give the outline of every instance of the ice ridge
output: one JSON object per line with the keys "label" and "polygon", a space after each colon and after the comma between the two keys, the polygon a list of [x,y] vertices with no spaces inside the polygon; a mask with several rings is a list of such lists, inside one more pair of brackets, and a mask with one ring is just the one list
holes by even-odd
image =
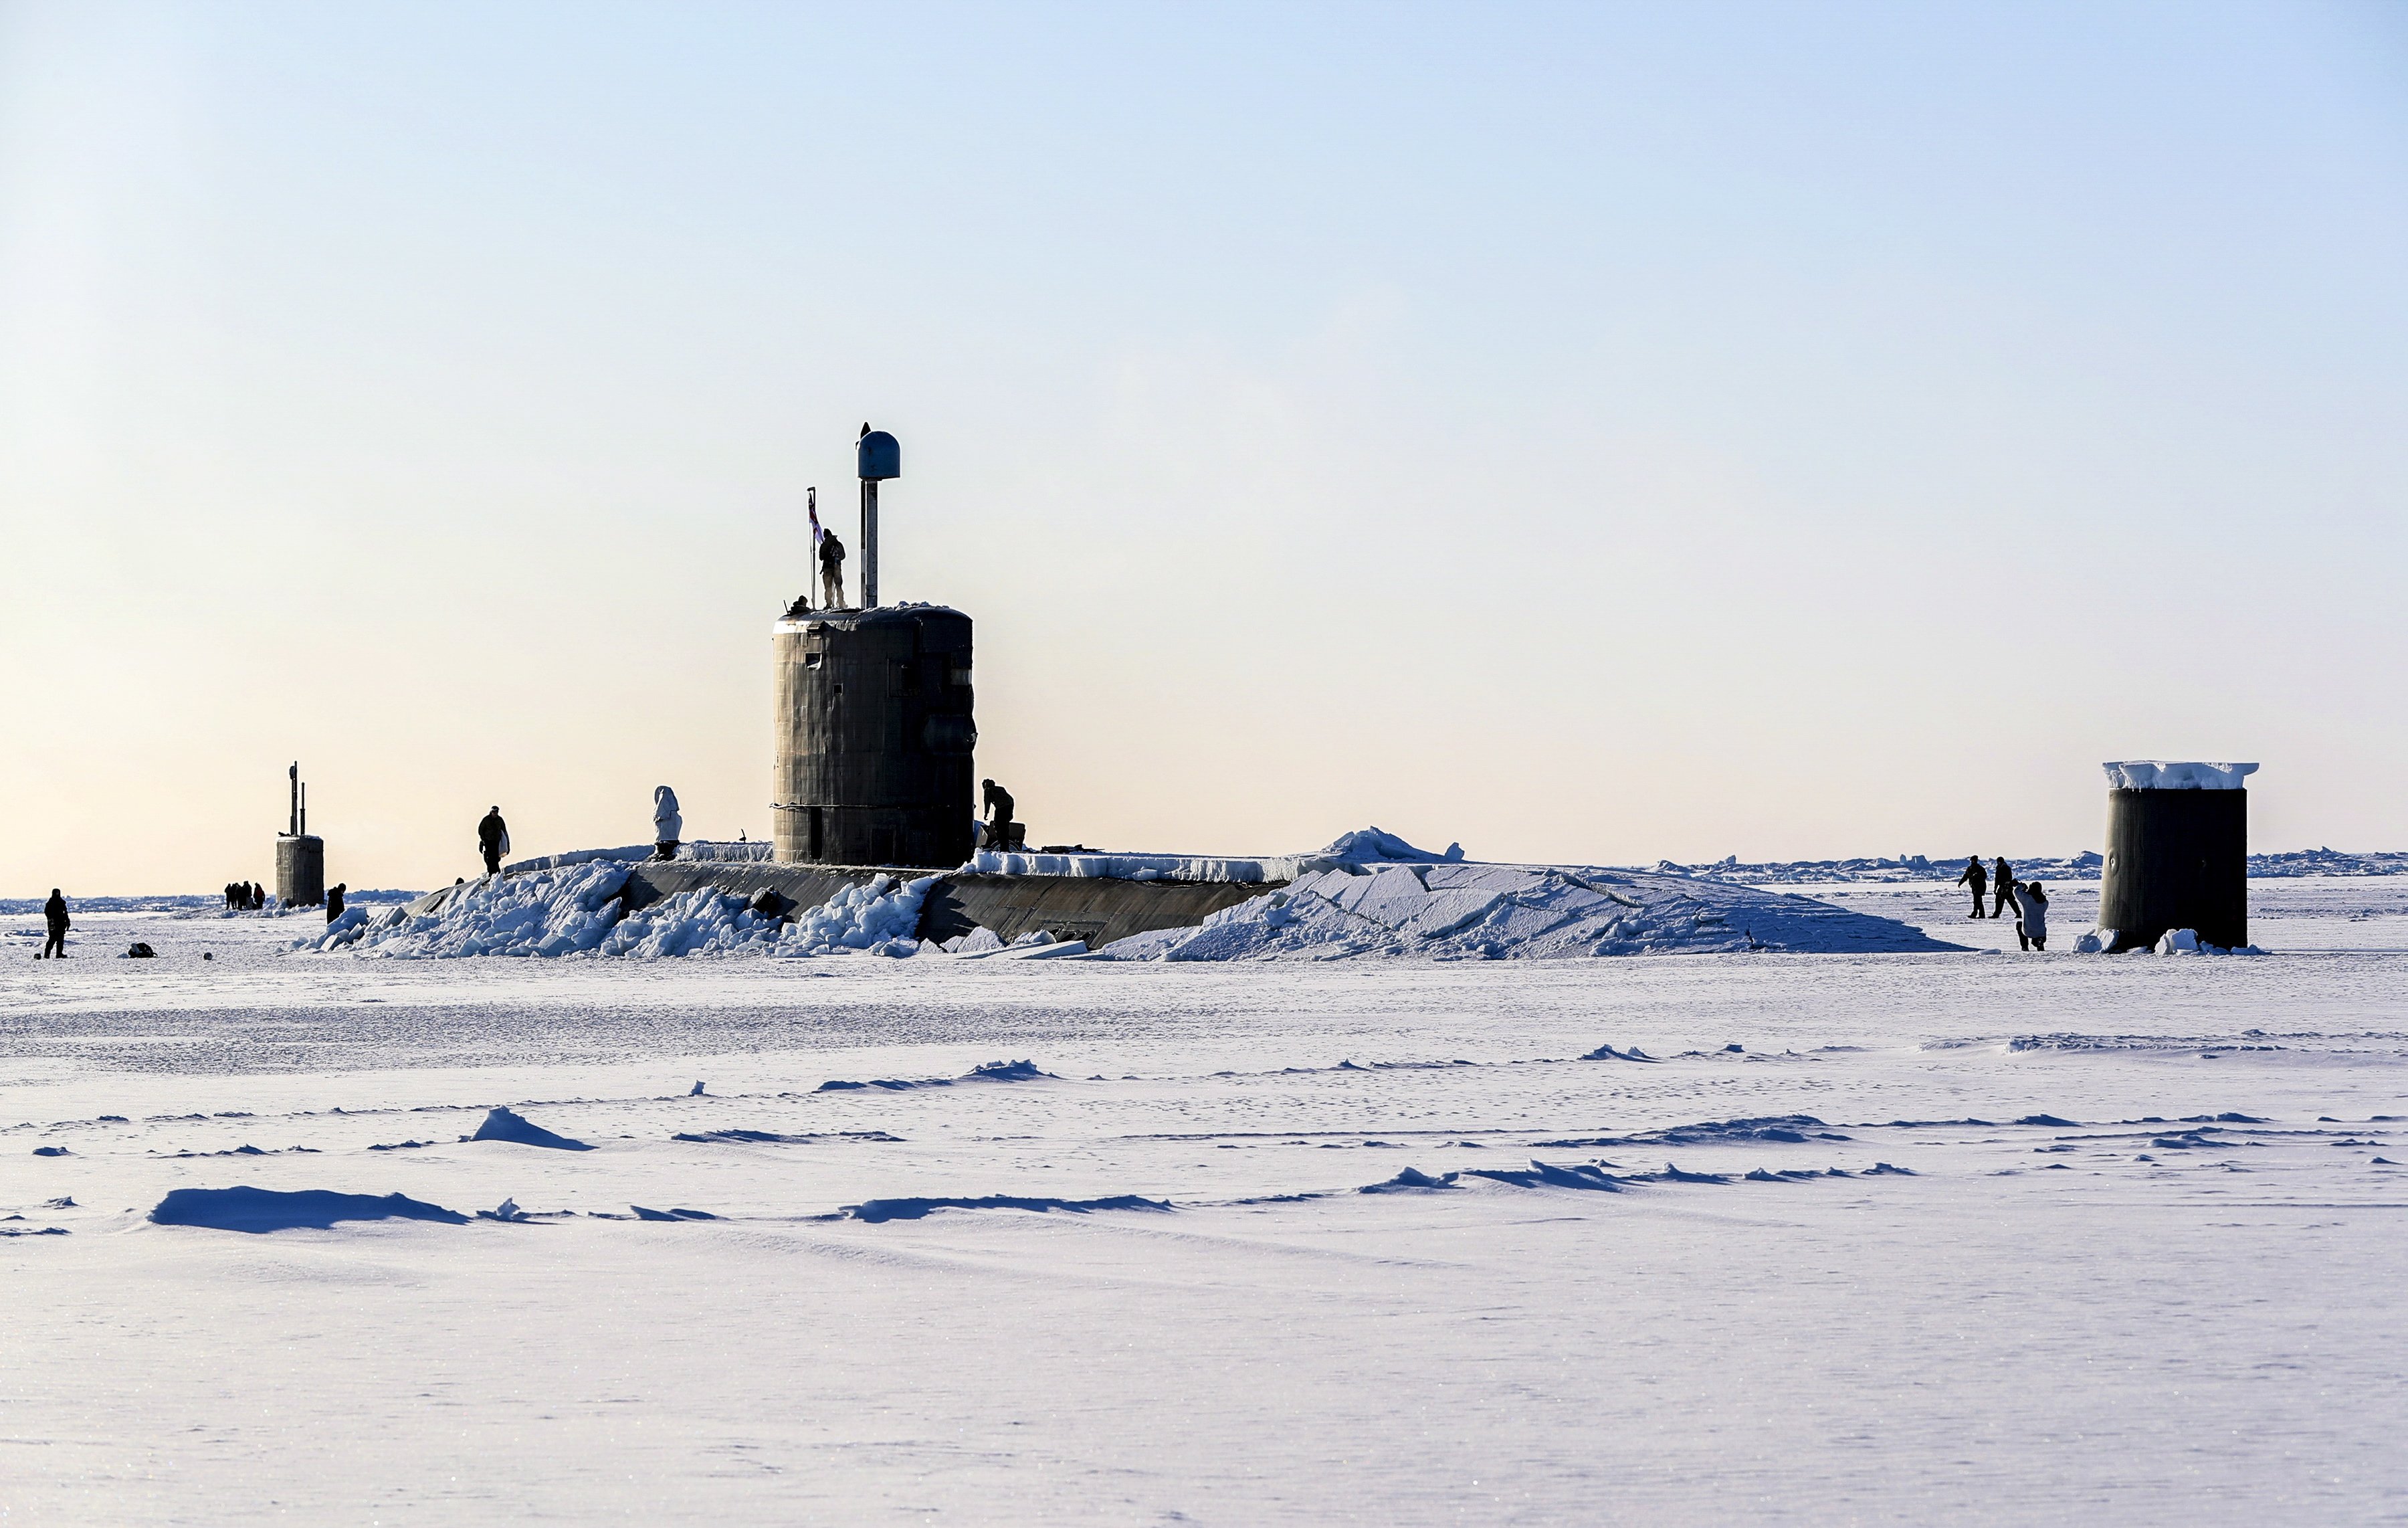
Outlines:
{"label": "ice ridge", "polygon": [[756,911],[745,898],[707,887],[673,895],[631,913],[624,904],[629,866],[621,860],[598,858],[529,872],[482,878],[420,912],[399,905],[373,915],[352,907],[322,932],[295,942],[294,950],[326,953],[343,950],[387,959],[446,959],[490,955],[542,958],[578,956],[651,959],[741,954],[800,958],[852,952],[905,957],[918,951],[915,930],[932,875],[907,880],[884,874],[842,888],[825,903],[781,917]]}

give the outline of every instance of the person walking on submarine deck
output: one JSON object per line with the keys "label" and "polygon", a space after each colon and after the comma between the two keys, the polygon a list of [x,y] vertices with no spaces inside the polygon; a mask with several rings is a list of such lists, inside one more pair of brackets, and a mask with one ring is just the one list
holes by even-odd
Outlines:
{"label": "person walking on submarine deck", "polygon": [[1010,792],[991,778],[982,780],[982,799],[985,815],[980,845],[990,850],[1012,850],[1025,843],[1025,830],[1013,820],[1014,801]]}
{"label": "person walking on submarine deck", "polygon": [[507,825],[496,803],[480,822],[477,832],[487,874],[498,873],[502,857],[509,852],[509,842]]}

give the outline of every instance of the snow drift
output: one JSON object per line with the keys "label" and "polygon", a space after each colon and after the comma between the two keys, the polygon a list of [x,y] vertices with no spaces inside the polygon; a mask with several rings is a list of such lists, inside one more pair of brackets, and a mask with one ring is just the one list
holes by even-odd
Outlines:
{"label": "snow drift", "polygon": [[465,1139],[476,1142],[497,1141],[562,1150],[585,1151],[595,1149],[590,1144],[561,1135],[537,1125],[506,1106],[493,1108],[473,1135]]}
{"label": "snow drift", "polygon": [[337,1222],[351,1220],[410,1219],[457,1225],[466,1223],[467,1216],[395,1192],[380,1196],[318,1189],[284,1191],[240,1186],[224,1189],[182,1188],[170,1190],[149,1214],[153,1224],[200,1227],[256,1233],[295,1229],[330,1230]]}

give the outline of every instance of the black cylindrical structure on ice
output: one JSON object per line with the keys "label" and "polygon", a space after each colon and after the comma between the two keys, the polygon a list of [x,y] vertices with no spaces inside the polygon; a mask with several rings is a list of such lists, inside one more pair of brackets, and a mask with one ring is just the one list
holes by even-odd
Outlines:
{"label": "black cylindrical structure on ice", "polygon": [[775,858],[780,862],[951,868],[969,858],[977,803],[973,762],[972,621],[962,613],[931,605],[853,611],[792,612],[774,627],[775,716]]}
{"label": "black cylindrical structure on ice", "polygon": [[276,858],[279,899],[285,906],[314,906],[324,901],[323,845],[321,838],[313,835],[289,833],[278,835]]}
{"label": "black cylindrical structure on ice", "polygon": [[2140,763],[2107,765],[2111,786],[2099,927],[2114,932],[2114,950],[2153,946],[2169,930],[2194,930],[2200,943],[2228,948],[2247,945],[2247,793],[2239,782],[2255,765],[2179,765]]}

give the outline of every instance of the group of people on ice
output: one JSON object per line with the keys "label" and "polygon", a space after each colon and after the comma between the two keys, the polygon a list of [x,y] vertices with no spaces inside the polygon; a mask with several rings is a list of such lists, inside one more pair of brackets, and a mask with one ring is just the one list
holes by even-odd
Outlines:
{"label": "group of people on ice", "polygon": [[[2039,882],[2017,883],[2013,867],[2002,857],[1997,858],[1993,871],[1985,871],[1978,856],[1970,858],[1956,884],[1970,887],[1972,900],[1971,918],[2003,917],[2005,909],[2012,901],[2016,909],[2016,931],[2024,950],[2045,950],[2047,897]],[[1985,895],[1994,895],[1995,901],[1989,911],[1985,912]]]}
{"label": "group of people on ice", "polygon": [[228,910],[242,911],[259,911],[265,908],[267,894],[264,887],[246,881],[228,884],[224,889],[225,904]]}

